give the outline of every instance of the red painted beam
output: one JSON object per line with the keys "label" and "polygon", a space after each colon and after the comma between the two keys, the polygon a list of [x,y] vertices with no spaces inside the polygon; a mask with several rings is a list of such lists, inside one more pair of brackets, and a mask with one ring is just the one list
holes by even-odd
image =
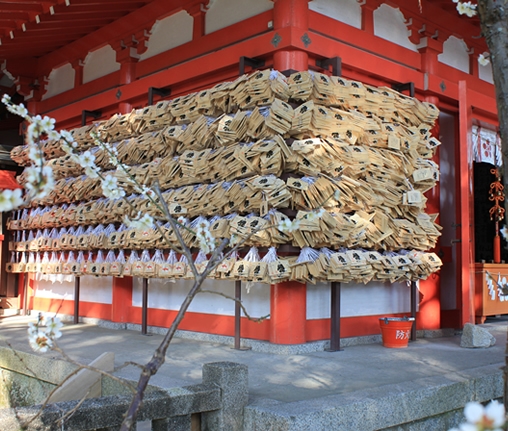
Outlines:
{"label": "red painted beam", "polygon": [[59,28],[71,28],[75,26],[86,26],[92,29],[100,27],[109,23],[110,22],[110,18],[97,17],[96,19],[92,20],[87,19],[65,20],[58,20],[60,19],[53,20],[45,19],[40,21],[40,23],[36,24],[36,28],[46,28],[50,29]]}
{"label": "red painted beam", "polygon": [[0,11],[11,11],[34,12],[41,12],[42,14],[43,9],[41,4],[37,3],[26,3],[19,2],[15,3],[2,3],[0,7]]}

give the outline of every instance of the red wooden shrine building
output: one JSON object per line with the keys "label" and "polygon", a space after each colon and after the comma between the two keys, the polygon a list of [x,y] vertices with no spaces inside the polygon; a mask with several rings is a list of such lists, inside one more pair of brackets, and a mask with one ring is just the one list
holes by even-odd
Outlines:
{"label": "red wooden shrine building", "polygon": [[[490,66],[480,66],[476,58],[487,49],[477,20],[459,16],[451,0],[202,0],[22,0],[15,2],[0,2],[0,90],[27,105],[30,111],[55,117],[58,128],[72,129],[88,122],[146,106],[149,100],[169,99],[233,79],[256,68],[272,68],[281,71],[317,70],[381,87],[412,83],[416,98],[433,103],[442,111],[433,133],[443,142],[435,158],[441,168],[440,184],[428,193],[428,213],[439,213],[443,231],[435,252],[443,259],[443,269],[419,284],[417,316],[418,329],[429,330],[462,326],[488,315],[508,312],[494,293],[494,309],[483,304],[491,298],[484,275],[485,266],[497,277],[508,271],[503,265],[475,264],[492,260],[487,246],[480,250],[477,244],[493,233],[490,225],[479,231],[475,219],[480,218],[476,185],[494,181],[475,167],[495,165],[496,139],[482,139],[481,130],[495,135],[497,118]],[[330,296],[328,286],[289,282],[253,289],[243,297],[253,316],[270,314],[270,318],[259,325],[243,319],[241,336],[283,344],[295,344],[330,338]],[[409,314],[410,292],[406,285],[351,285],[342,286],[341,337],[379,334],[379,316]],[[142,282],[132,277],[95,279],[82,279],[79,315],[116,322],[140,323],[142,319]],[[31,276],[26,284],[23,275],[7,275],[2,271],[0,294],[5,298],[19,297],[20,308],[74,314],[74,283]],[[234,334],[234,304],[219,298],[197,298],[180,329],[224,335]],[[163,286],[151,281],[148,291],[148,325],[167,326],[176,312],[186,286]],[[0,110],[0,146],[5,151],[21,142],[19,120]],[[487,144],[490,158],[475,150]],[[12,164],[2,159],[3,170],[16,170]],[[233,294],[234,283],[217,287]],[[8,254],[4,245],[3,268]]]}

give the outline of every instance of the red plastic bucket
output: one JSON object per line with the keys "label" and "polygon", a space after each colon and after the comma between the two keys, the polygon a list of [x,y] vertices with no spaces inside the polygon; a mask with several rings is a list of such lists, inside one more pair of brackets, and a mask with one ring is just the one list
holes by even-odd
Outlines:
{"label": "red plastic bucket", "polygon": [[381,329],[383,345],[384,347],[393,348],[406,348],[411,335],[412,326],[415,319],[411,317],[389,317],[385,318],[380,318],[379,322]]}

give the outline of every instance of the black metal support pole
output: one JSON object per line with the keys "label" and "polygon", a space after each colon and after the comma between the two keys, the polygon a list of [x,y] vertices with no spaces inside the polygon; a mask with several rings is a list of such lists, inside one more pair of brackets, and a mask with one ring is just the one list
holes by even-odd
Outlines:
{"label": "black metal support pole", "polygon": [[143,278],[142,287],[142,335],[147,335],[147,318],[148,298],[148,280],[147,278]]}
{"label": "black metal support pole", "polygon": [[411,331],[411,336],[410,340],[412,341],[416,341],[416,328],[417,324],[416,320],[417,298],[418,291],[417,288],[416,283],[415,281],[411,281],[411,291],[410,295],[411,309],[411,317],[415,318]]}
{"label": "black metal support pole", "polygon": [[80,290],[80,278],[79,276],[75,276],[74,297],[74,324],[78,324],[79,322],[79,310]]}
{"label": "black metal support pole", "polygon": [[340,310],[341,282],[331,282],[331,315],[330,342],[330,346],[328,351],[333,352],[341,350],[340,345],[340,317],[341,319]]}
{"label": "black metal support pole", "polygon": [[408,91],[410,97],[414,97],[415,95],[415,86],[413,82],[406,82],[408,83],[394,84],[392,85],[392,89],[402,93],[404,91]]}
{"label": "black metal support pole", "polygon": [[169,88],[165,88],[149,87],[148,92],[148,106],[153,105],[153,101],[154,95],[157,95],[161,97],[167,97],[171,95],[171,89]]}
{"label": "black metal support pole", "polygon": [[86,125],[87,119],[89,117],[93,117],[91,118],[98,119],[102,115],[101,110],[82,110],[81,125],[84,126]]}
{"label": "black metal support pole", "polygon": [[241,280],[236,280],[235,283],[235,328],[234,344],[234,348],[238,350],[240,349],[241,339],[241,309],[239,301],[241,300]]}
{"label": "black metal support pole", "polygon": [[23,285],[24,287],[23,306],[22,315],[24,316],[28,315],[28,294],[29,280],[28,282],[29,277],[29,273],[24,273],[24,281]]}
{"label": "black metal support pole", "polygon": [[332,57],[334,58],[329,58],[321,60],[316,60],[316,65],[321,68],[328,70],[330,65],[332,68],[332,75],[335,76],[341,76],[342,72],[342,65],[341,58],[339,57]]}
{"label": "black metal support pole", "polygon": [[252,58],[244,56],[241,56],[239,60],[239,76],[242,76],[245,72],[245,70],[246,66],[250,66],[253,69],[258,69],[264,67],[265,63],[265,61],[264,60]]}

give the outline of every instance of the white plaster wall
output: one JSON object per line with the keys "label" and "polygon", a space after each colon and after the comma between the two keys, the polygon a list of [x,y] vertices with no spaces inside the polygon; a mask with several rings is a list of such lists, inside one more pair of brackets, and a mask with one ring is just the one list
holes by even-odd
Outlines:
{"label": "white plaster wall", "polygon": [[271,9],[273,8],[273,2],[270,0],[211,0],[209,8],[206,14],[205,23],[205,35],[236,23]]}
{"label": "white plaster wall", "polygon": [[[391,284],[387,283],[371,282],[366,285],[354,283],[343,283],[341,286],[341,317],[365,316],[382,314],[405,313],[410,311],[410,289],[407,283],[395,283]],[[318,283],[314,285],[307,284],[307,320],[330,318],[330,283]]]}
{"label": "white plaster wall", "polygon": [[361,28],[361,7],[357,0],[312,0],[309,4],[309,9],[329,17],[357,28]]}
{"label": "white plaster wall", "polygon": [[490,63],[485,66],[479,65],[479,78],[483,80],[492,84],[493,84],[492,66],[491,63]]}
{"label": "white plaster wall", "polygon": [[413,51],[417,51],[417,47],[409,39],[410,32],[407,28],[405,24],[406,21],[402,13],[398,8],[394,8],[383,3],[379,8],[374,11],[374,34],[377,36],[404,47]]}
{"label": "white plaster wall", "polygon": [[192,40],[193,28],[193,18],[184,10],[158,21],[156,21],[151,30],[148,42],[148,49],[140,56],[140,60],[143,60],[186,43]]}
{"label": "white plaster wall", "polygon": [[83,74],[83,83],[86,83],[119,70],[121,65],[116,60],[116,53],[110,45],[107,45],[92,52],[89,52],[84,61]]}
{"label": "white plaster wall", "polygon": [[[80,278],[80,301],[108,304],[112,304],[112,277],[99,277],[87,275]],[[74,300],[74,281],[70,282],[54,282],[42,280],[35,281],[35,296],[41,298]]]}
{"label": "white plaster wall", "polygon": [[[149,279],[148,290],[148,307],[169,310],[178,310],[192,285],[192,280],[179,280],[172,282],[166,279]],[[253,317],[260,317],[270,314],[270,285],[255,283],[247,294],[245,283],[242,283],[242,301],[248,312]],[[200,293],[195,298],[189,308],[191,312],[233,316],[235,307],[234,301],[221,296],[205,293]],[[204,282],[203,289],[216,291],[234,297],[235,291],[235,281],[223,280],[209,280]],[[142,279],[135,277],[133,281],[133,306],[142,307]]]}
{"label": "white plaster wall", "polygon": [[438,55],[438,61],[460,70],[464,72],[469,73],[470,68],[469,65],[469,56],[467,46],[463,40],[458,38],[454,36],[450,36],[443,44],[443,52]]}
{"label": "white plaster wall", "polygon": [[42,98],[43,100],[59,94],[71,89],[74,88],[75,71],[71,64],[68,63],[60,67],[52,70],[48,77],[47,91]]}

